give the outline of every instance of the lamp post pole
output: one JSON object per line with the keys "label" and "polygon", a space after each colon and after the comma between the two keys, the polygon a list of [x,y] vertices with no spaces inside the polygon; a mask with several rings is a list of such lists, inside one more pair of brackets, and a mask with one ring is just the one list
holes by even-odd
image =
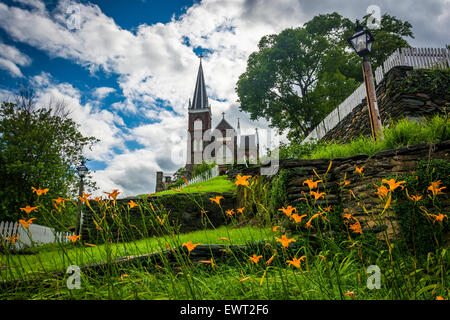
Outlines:
{"label": "lamp post pole", "polygon": [[84,178],[87,174],[88,170],[85,165],[85,159],[83,158],[82,157],[81,164],[77,169],[80,178],[79,191],[79,195],[77,205],[77,215],[75,231],[76,234],[79,235],[81,234],[82,220],[82,203],[80,198],[84,197],[83,196],[84,190]]}
{"label": "lamp post pole", "polygon": [[369,60],[364,56],[362,65],[364,81],[366,90],[367,102],[369,113],[369,117],[371,126],[372,134],[374,141],[378,140],[383,140],[382,125],[378,107],[376,93],[371,65]]}
{"label": "lamp post pole", "polygon": [[382,130],[382,124],[377,103],[376,92],[371,65],[369,60],[367,59],[367,55],[370,54],[372,48],[372,44],[375,40],[372,34],[367,29],[366,31],[357,19],[355,34],[347,40],[348,42],[358,55],[363,58],[362,68],[363,70],[363,75],[366,91],[367,102],[369,113],[369,118],[372,134],[374,141],[383,139]]}

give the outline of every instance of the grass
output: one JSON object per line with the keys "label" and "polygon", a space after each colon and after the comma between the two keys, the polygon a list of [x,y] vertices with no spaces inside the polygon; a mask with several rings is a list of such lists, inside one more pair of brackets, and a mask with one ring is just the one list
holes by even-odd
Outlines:
{"label": "grass", "polygon": [[[236,188],[233,182],[227,179],[227,175],[222,175],[203,182],[200,182],[186,186],[186,187],[182,188],[183,193],[201,193],[216,192],[220,193],[231,192],[235,192]],[[160,192],[156,193],[156,195],[163,195],[176,194],[177,192],[173,190],[167,190]]]}
{"label": "grass", "polygon": [[372,137],[361,136],[346,143],[340,143],[337,141],[332,141],[328,143],[311,144],[301,145],[293,143],[283,146],[280,151],[280,156],[284,158],[326,159],[331,159],[361,155],[366,155],[371,156],[380,151],[398,148],[423,143],[435,143],[450,139],[450,120],[447,113],[446,115],[436,115],[428,120],[424,118],[422,122],[410,121],[403,119],[393,122],[388,126],[383,126],[383,140],[373,141]]}
{"label": "grass", "polygon": [[[30,275],[44,272],[59,271],[64,271],[70,265],[82,265],[105,261],[107,260],[106,251],[111,250],[111,259],[117,258],[125,256],[146,254],[166,249],[166,243],[173,247],[189,241],[193,243],[210,244],[220,243],[227,244],[244,244],[248,242],[263,240],[268,237],[269,229],[259,229],[252,227],[244,227],[229,230],[224,226],[215,229],[201,230],[183,234],[177,234],[175,238],[159,237],[147,238],[130,242],[118,243],[108,247],[104,244],[93,247],[84,246],[77,244],[61,244],[55,243],[36,248],[30,252],[35,254],[25,255],[0,255],[0,266],[10,266],[14,268],[12,271],[16,276],[21,273],[25,273]],[[9,277],[11,272],[3,269],[0,273],[0,279]],[[218,241],[220,237],[229,239],[225,241]]]}

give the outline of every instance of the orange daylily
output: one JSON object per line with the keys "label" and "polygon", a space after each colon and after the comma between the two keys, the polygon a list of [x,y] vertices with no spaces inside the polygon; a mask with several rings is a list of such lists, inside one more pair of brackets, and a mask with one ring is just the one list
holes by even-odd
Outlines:
{"label": "orange daylily", "polygon": [[88,243],[83,243],[87,246],[92,247],[96,247],[96,245]]}
{"label": "orange daylily", "polygon": [[406,191],[407,198],[415,202],[416,203],[423,197],[419,195],[414,195],[410,196],[408,192],[408,190],[409,189],[405,188],[405,193]]}
{"label": "orange daylily", "polygon": [[319,193],[312,191],[310,191],[310,195],[311,193],[312,197],[313,195],[316,201],[320,198],[324,198],[325,197],[323,196],[327,194],[325,192]]}
{"label": "orange daylily", "polygon": [[249,185],[248,179],[251,178],[251,175],[249,175],[241,176],[239,173],[236,178],[235,186],[236,184],[236,186],[240,185],[247,186]]}
{"label": "orange daylily", "polygon": [[241,207],[243,208],[238,208],[237,211],[238,213],[243,214],[243,212],[245,208],[246,207]]}
{"label": "orange daylily", "polygon": [[31,212],[36,210],[39,206],[34,207],[30,207],[28,204],[25,208],[20,208],[21,211],[25,211],[28,214],[32,213]]}
{"label": "orange daylily", "polygon": [[88,206],[89,204],[89,198],[92,194],[87,193],[83,192],[83,196],[81,198],[80,196],[78,197],[82,202],[87,204]]}
{"label": "orange daylily", "polygon": [[326,258],[322,255],[318,254],[317,256],[323,259],[324,262],[326,262]]}
{"label": "orange daylily", "polygon": [[17,235],[13,236],[4,238],[8,241],[9,241],[14,245],[19,238],[19,236]]}
{"label": "orange daylily", "polygon": [[77,240],[81,238],[81,235],[75,235],[75,234],[71,236],[67,236],[67,238],[71,240],[73,243],[77,241]]}
{"label": "orange daylily", "polygon": [[209,259],[211,260],[203,260],[197,261],[200,263],[209,264],[212,265],[210,266],[214,268],[214,266],[215,266],[213,258]]}
{"label": "orange daylily", "polygon": [[232,215],[235,214],[234,209],[228,209],[230,210],[226,210],[226,214],[230,217],[234,216]]}
{"label": "orange daylily", "polygon": [[276,241],[281,243],[283,246],[283,247],[287,248],[289,245],[289,243],[297,241],[294,238],[290,239],[287,238],[286,235],[282,235],[282,237],[281,238],[277,238]]}
{"label": "orange daylily", "polygon": [[362,234],[362,231],[361,226],[359,222],[359,221],[356,220],[356,222],[348,227],[353,231],[353,232]]}
{"label": "orange daylily", "polygon": [[273,232],[277,232],[280,226],[275,226],[272,228]]}
{"label": "orange daylily", "polygon": [[192,244],[190,240],[189,242],[185,243],[183,243],[183,247],[184,245],[188,250],[189,254],[192,250],[196,249],[194,248],[200,244],[201,243],[196,244]]}
{"label": "orange daylily", "polygon": [[306,256],[302,256],[302,257],[298,259],[298,258],[295,257],[291,260],[287,260],[286,262],[290,265],[288,266],[292,265],[296,267],[296,268],[300,268],[300,264],[305,258],[306,260]]}
{"label": "orange daylily", "polygon": [[37,190],[35,187],[31,187],[31,188],[33,192],[34,193],[35,193],[39,196],[43,194],[46,195],[46,194],[49,190],[48,188],[44,189],[41,189],[40,186]]}
{"label": "orange daylily", "polygon": [[222,196],[217,196],[214,198],[208,198],[212,201],[210,202],[214,202],[218,205],[220,205],[220,200],[225,198]]}
{"label": "orange daylily", "polygon": [[396,182],[395,179],[385,180],[387,179],[382,179],[382,182],[387,184],[389,185],[389,189],[390,191],[394,191],[396,188],[401,187],[403,189],[404,187],[400,185],[406,183],[406,181],[404,181]]}
{"label": "orange daylily", "polygon": [[130,200],[128,204],[129,208],[131,209],[139,205],[132,200]]}
{"label": "orange daylily", "polygon": [[297,212],[296,208],[291,206],[286,207],[288,208],[284,208],[284,207],[280,209],[277,210],[280,211],[281,211],[286,214],[287,217],[290,217],[292,213],[293,212]]}
{"label": "orange daylily", "polygon": [[378,195],[380,199],[383,199],[388,195],[389,191],[386,187],[382,185],[379,188],[376,184],[375,186],[377,187],[377,192],[374,193]]}
{"label": "orange daylily", "polygon": [[130,276],[127,274],[123,274],[122,273],[121,278],[122,281],[126,278]]}
{"label": "orange daylily", "polygon": [[355,295],[355,293],[351,291],[348,290],[347,293],[344,294],[344,296],[350,296],[354,297]]}
{"label": "orange daylily", "polygon": [[431,183],[427,190],[432,192],[434,198],[435,196],[436,198],[437,194],[441,194],[443,193],[442,190],[447,188],[444,186],[440,188],[438,187],[442,184],[441,180],[436,181],[432,182]]}
{"label": "orange daylily", "polygon": [[359,167],[355,167],[355,171],[360,175],[363,175],[364,166],[360,167],[359,169]]}
{"label": "orange daylily", "polygon": [[113,192],[109,193],[107,192],[103,192],[108,195],[108,197],[113,199],[115,201],[118,195],[119,194],[121,193],[117,190],[119,189],[114,189]]}
{"label": "orange daylily", "polygon": [[299,216],[298,214],[294,214],[290,216],[293,218],[296,223],[300,223],[303,218],[307,216],[306,214]]}
{"label": "orange daylily", "polygon": [[216,239],[219,241],[228,241],[228,238],[224,237]]}
{"label": "orange daylily", "polygon": [[434,218],[433,225],[436,221],[443,222],[444,217],[445,218],[448,219],[448,216],[441,213],[437,214],[439,215],[431,214],[426,214],[429,216]]}
{"label": "orange daylily", "polygon": [[266,262],[266,265],[269,266],[272,262],[275,256],[276,255],[272,255]]}
{"label": "orange daylily", "polygon": [[318,187],[318,183],[321,182],[323,182],[323,180],[321,180],[313,181],[312,179],[308,179],[303,182],[303,185],[307,184],[310,190],[315,189]]}
{"label": "orange daylily", "polygon": [[18,221],[20,225],[21,224],[24,227],[28,229],[29,229],[29,225],[33,223],[32,220],[37,219],[35,218],[30,218],[30,219],[26,221],[27,220],[21,219]]}
{"label": "orange daylily", "polygon": [[332,210],[332,206],[331,205],[323,209],[325,212],[330,212]]}
{"label": "orange daylily", "polygon": [[312,220],[313,220],[319,216],[320,216],[327,221],[330,221],[324,217],[320,211],[318,213],[314,215],[309,219],[305,225],[305,226],[307,229],[311,227],[311,224]]}
{"label": "orange daylily", "polygon": [[165,221],[165,217],[163,218],[158,217],[160,216],[156,216],[158,220],[158,221],[162,227],[162,225],[163,225]]}
{"label": "orange daylily", "polygon": [[255,254],[251,257],[249,257],[249,261],[250,259],[253,263],[257,264],[255,263],[258,263],[259,259],[262,258],[262,255],[256,256],[256,254]]}

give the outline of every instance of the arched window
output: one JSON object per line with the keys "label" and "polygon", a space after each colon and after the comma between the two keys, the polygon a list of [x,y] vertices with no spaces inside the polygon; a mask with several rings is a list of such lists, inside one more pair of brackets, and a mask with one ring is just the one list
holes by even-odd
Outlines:
{"label": "arched window", "polygon": [[194,121],[194,130],[202,130],[203,123],[201,119],[198,119]]}

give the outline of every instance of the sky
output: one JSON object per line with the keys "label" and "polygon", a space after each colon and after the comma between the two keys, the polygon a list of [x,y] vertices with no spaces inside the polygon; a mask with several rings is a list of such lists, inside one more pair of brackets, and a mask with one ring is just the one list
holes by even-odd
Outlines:
{"label": "sky", "polygon": [[444,47],[449,43],[450,17],[450,0],[379,0],[314,0],[169,0],[102,0],[82,1],[60,0],[0,0],[0,101],[12,100],[20,86],[32,86],[36,93],[37,104],[43,106],[63,101],[71,112],[70,117],[79,124],[81,133],[101,140],[90,150],[85,150],[88,165],[99,188],[98,194],[118,189],[121,197],[155,192],[156,171],[172,173],[185,164],[187,116],[188,100],[192,99],[199,62],[198,54],[203,53],[203,69],[212,111],[213,128],[221,120],[223,111],[227,120],[235,127],[239,117],[243,134],[253,134],[256,127],[260,129],[262,149],[271,141],[274,133],[264,135],[268,126],[264,119],[252,121],[247,113],[240,112],[234,85],[245,70],[248,56],[256,50],[259,39],[265,35],[277,33],[286,28],[301,26],[316,15],[337,12],[352,20],[361,19],[372,5],[378,6],[381,14],[387,13],[412,24],[415,39],[407,39],[413,47]]}

